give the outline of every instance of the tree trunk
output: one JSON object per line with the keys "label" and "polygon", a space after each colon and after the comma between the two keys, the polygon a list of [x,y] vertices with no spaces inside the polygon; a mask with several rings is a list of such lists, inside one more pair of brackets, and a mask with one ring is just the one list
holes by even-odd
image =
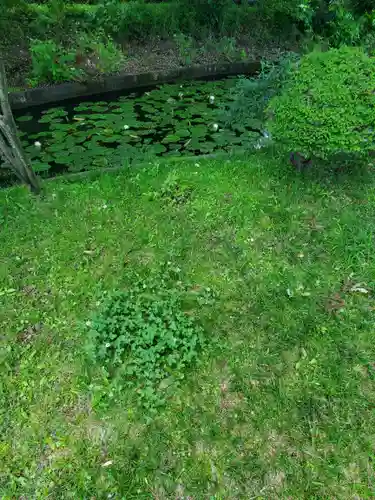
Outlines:
{"label": "tree trunk", "polygon": [[32,169],[30,164],[24,152],[19,138],[17,133],[17,129],[10,106],[8,96],[8,92],[5,74],[5,67],[0,59],[0,156],[8,163],[18,179],[28,185],[31,191],[35,193],[40,193],[41,189],[39,180]]}

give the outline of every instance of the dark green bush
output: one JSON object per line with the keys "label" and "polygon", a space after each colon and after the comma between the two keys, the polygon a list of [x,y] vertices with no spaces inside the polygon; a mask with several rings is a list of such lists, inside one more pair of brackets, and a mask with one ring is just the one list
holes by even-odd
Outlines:
{"label": "dark green bush", "polygon": [[298,151],[307,157],[311,156],[328,159],[339,153],[364,155],[375,149],[375,60],[367,55],[361,48],[344,47],[326,52],[313,52],[303,57],[292,74],[283,92],[270,101],[269,112],[268,129],[276,141],[292,151]]}
{"label": "dark green bush", "polygon": [[264,24],[260,22],[257,7],[249,5],[246,2],[239,5],[232,3],[228,6],[221,22],[220,29],[220,34],[232,37],[237,37],[242,34],[253,33],[255,25],[262,25],[262,29],[264,30]]}
{"label": "dark green bush", "polygon": [[29,8],[34,18],[31,27],[34,37],[44,40],[52,39],[58,42],[66,40],[71,40],[78,31],[89,27],[91,20],[90,16],[93,8],[88,5],[82,5],[68,4],[63,0],[52,0],[48,5],[30,6]]}
{"label": "dark green bush", "polygon": [[245,124],[254,129],[261,130],[265,130],[266,112],[271,98],[281,93],[284,84],[298,56],[292,53],[275,62],[263,62],[260,74],[254,77],[239,79],[234,92],[234,98],[233,102],[225,113],[225,121],[233,125],[237,124],[241,125]]}
{"label": "dark green bush", "polygon": [[29,82],[32,86],[45,82],[52,83],[57,83],[72,80],[80,80],[86,77],[93,77],[103,73],[109,73],[120,69],[124,57],[121,51],[111,39],[100,32],[96,32],[95,36],[87,33],[81,33],[77,38],[73,48],[67,48],[51,40],[45,41],[33,41],[31,45],[32,65],[32,73]]}
{"label": "dark green bush", "polygon": [[162,37],[171,36],[179,30],[177,11],[177,5],[173,3],[147,4],[141,1],[136,1],[124,3],[120,3],[116,0],[106,0],[98,5],[91,15],[92,26],[103,28],[106,32],[123,40],[129,40],[133,39],[142,40],[146,40],[158,36]]}
{"label": "dark green bush", "polygon": [[190,33],[194,33],[204,28],[210,31],[216,31],[221,30],[224,18],[229,7],[233,5],[233,0],[179,0],[179,16],[181,20],[181,27],[183,31],[187,31]]}
{"label": "dark green bush", "polygon": [[76,57],[76,52],[73,50],[67,50],[62,47],[51,40],[46,42],[40,41],[33,41],[31,45],[32,69],[31,77],[29,80],[30,85],[34,86],[42,82],[57,83],[76,79],[82,76],[82,71],[75,67]]}

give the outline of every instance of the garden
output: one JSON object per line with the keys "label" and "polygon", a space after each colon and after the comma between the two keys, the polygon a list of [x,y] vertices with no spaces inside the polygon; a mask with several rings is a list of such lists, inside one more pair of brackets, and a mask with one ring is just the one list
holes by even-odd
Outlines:
{"label": "garden", "polygon": [[[371,0],[181,0],[177,1],[103,0],[82,2],[5,0],[0,25],[0,498],[224,499],[257,498],[372,498],[375,494],[375,354],[374,331],[375,297],[375,3]],[[181,69],[190,77],[107,92],[103,82],[155,72],[168,73]],[[92,85],[100,91],[33,106],[15,106],[15,96],[54,91],[65,86],[70,90]],[[196,68],[240,64],[258,68],[250,73],[192,78]]]}

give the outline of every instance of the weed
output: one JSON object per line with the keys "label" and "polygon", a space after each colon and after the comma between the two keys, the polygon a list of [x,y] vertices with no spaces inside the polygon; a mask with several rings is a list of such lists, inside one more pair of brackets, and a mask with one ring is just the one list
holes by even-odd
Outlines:
{"label": "weed", "polygon": [[171,173],[167,178],[161,187],[159,191],[147,193],[148,198],[155,200],[160,199],[168,205],[180,205],[185,203],[191,198],[192,192],[192,188],[189,186],[182,183],[175,174]]}
{"label": "weed", "polygon": [[65,50],[60,46],[51,40],[46,42],[38,41],[33,41],[31,46],[32,68],[32,73],[28,83],[33,87],[41,82],[61,82],[69,80],[76,80],[83,76],[83,71],[75,66],[76,62],[76,54],[75,50]]}
{"label": "weed", "polygon": [[181,290],[167,288],[165,276],[158,276],[152,280],[140,280],[125,291],[113,293],[106,299],[100,311],[92,320],[90,341],[93,360],[104,367],[111,378],[116,378],[117,386],[135,388],[144,407],[149,410],[154,410],[164,403],[170,391],[183,376],[184,370],[195,362],[204,343],[202,328],[196,325],[192,317],[183,312],[181,300]]}
{"label": "weed", "polygon": [[192,37],[182,33],[178,33],[173,35],[178,50],[180,61],[183,65],[191,65],[197,55],[197,51],[194,46],[194,41]]}

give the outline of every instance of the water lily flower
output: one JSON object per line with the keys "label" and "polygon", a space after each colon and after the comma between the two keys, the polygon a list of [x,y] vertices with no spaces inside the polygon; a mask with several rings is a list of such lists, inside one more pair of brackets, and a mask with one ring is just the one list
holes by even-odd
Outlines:
{"label": "water lily flower", "polygon": [[42,145],[41,144],[39,141],[35,141],[34,144],[35,147],[40,148],[41,148]]}
{"label": "water lily flower", "polygon": [[271,134],[266,130],[264,130],[263,133],[263,137],[267,139],[270,139],[271,138]]}
{"label": "water lily flower", "polygon": [[211,103],[212,105],[215,101],[215,97],[214,95],[210,95],[209,98],[210,105]]}
{"label": "water lily flower", "polygon": [[212,126],[212,130],[215,132],[218,131],[219,127],[220,126],[216,123],[215,122]]}
{"label": "water lily flower", "polygon": [[125,125],[123,126],[124,130],[128,130],[130,127],[127,125]]}

